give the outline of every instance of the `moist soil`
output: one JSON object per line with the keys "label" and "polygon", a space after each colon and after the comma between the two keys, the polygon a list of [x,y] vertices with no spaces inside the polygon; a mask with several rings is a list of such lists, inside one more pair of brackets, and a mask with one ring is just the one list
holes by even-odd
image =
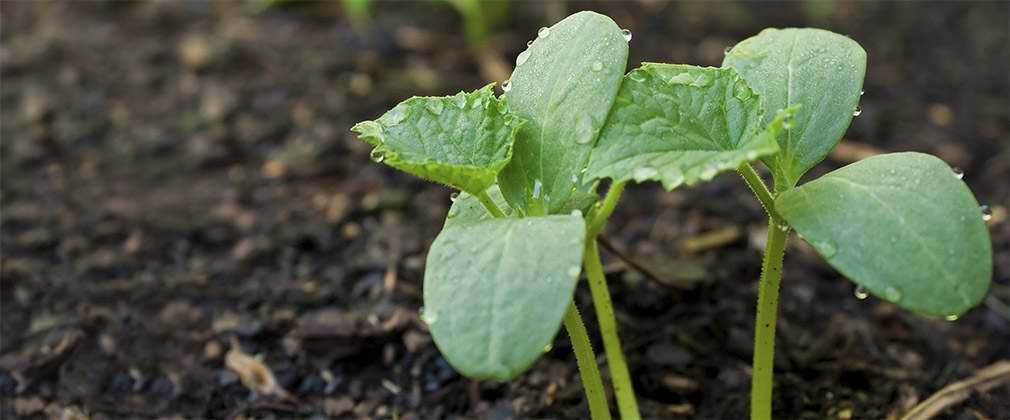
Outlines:
{"label": "moist soil", "polygon": [[[917,316],[876,298],[856,299],[852,285],[794,236],[788,244],[781,295],[775,364],[774,414],[784,418],[896,418],[943,387],[1010,356],[1010,327],[998,307],[1006,304],[1010,261],[1008,224],[1009,2],[996,2],[580,3],[518,2],[499,7],[486,45],[468,45],[464,21],[446,2],[371,3],[371,14],[352,18],[339,3],[254,2],[2,2],[0,33],[0,229],[0,417],[191,418],[460,418],[589,417],[568,336],[560,331],[551,350],[512,382],[470,381],[447,365],[418,316],[425,256],[447,213],[451,191],[369,160],[370,147],[348,130],[357,121],[372,119],[410,95],[446,95],[507,78],[514,58],[538,29],[580,9],[596,9],[632,31],[630,67],[642,61],[719,65],[725,48],[767,27],[816,26],[847,34],[866,48],[869,60],[861,109],[839,147],[810,173],[811,177],[882,151],[921,151],[964,169],[965,181],[994,214],[989,223],[995,261],[991,298],[955,322]],[[766,223],[760,206],[737,175],[723,174],[711,182],[666,192],[657,184],[630,185],[604,233],[612,247],[656,275],[650,277],[609,251],[603,255],[624,347],[642,412],[647,418],[739,418],[748,416],[754,311]],[[943,409],[942,418],[1009,418],[1010,390],[1006,383]],[[249,389],[224,360],[238,344],[262,382],[271,371],[279,388]],[[575,292],[607,380],[608,374],[585,282]]]}

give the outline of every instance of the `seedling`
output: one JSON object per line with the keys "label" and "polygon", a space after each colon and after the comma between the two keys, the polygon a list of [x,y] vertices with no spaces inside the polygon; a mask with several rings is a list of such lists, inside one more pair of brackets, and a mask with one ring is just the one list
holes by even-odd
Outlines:
{"label": "seedling", "polygon": [[[857,109],[865,66],[865,54],[856,42],[826,31],[810,29],[768,30],[733,47],[721,68],[649,63],[624,75],[630,34],[604,15],[582,11],[541,30],[517,59],[513,76],[502,84],[505,95],[495,98],[490,84],[476,91],[445,97],[415,97],[404,101],[378,119],[353,126],[360,137],[374,145],[372,159],[462,191],[454,197],[443,229],[429,249],[424,281],[424,318],[438,347],[456,369],[470,378],[512,379],[549,348],[562,322],[571,337],[593,418],[611,417],[585,329],[572,298],[581,271],[587,276],[611,373],[619,414],[627,419],[640,417],[616,329],[616,323],[595,240],[616,205],[626,181],[660,181],[667,190],[737,169],[769,214],[769,230],[758,304],[751,417],[770,418],[771,370],[778,286],[786,235],[793,228],[843,274],[867,290],[908,309],[928,315],[955,317],[982,300],[992,274],[988,235],[971,192],[939,159],[917,153],[900,153],[866,159],[798,187],[797,180],[836,145]],[[775,193],[770,192],[749,163],[760,159],[772,172]],[[595,192],[599,178],[613,179],[602,202]]]}

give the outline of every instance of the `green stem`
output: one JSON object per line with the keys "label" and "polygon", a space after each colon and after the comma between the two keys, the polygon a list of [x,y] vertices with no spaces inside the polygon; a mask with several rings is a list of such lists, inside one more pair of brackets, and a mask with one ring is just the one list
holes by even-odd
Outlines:
{"label": "green stem", "polygon": [[594,240],[613,211],[627,181],[623,181],[612,184],[598,212],[589,224],[587,228],[587,242]]}
{"label": "green stem", "polygon": [[[622,352],[613,308],[599,256],[596,240],[588,239],[584,251],[583,262],[588,280],[608,362],[620,416],[624,419],[641,419],[631,381],[629,371]],[[616,186],[624,187],[622,183]]]}
{"label": "green stem", "polygon": [[773,216],[778,217],[777,213],[774,208],[774,199],[767,187],[760,177],[750,165],[746,161],[737,168],[738,173],[741,175],[747,184],[754,193],[765,210],[768,214]]}
{"label": "green stem", "polygon": [[611,415],[604,390],[602,381],[588,335],[580,314],[574,302],[572,300],[564,317],[564,325],[570,337],[590,409],[591,418],[611,420]]}
{"label": "green stem", "polygon": [[788,236],[789,228],[782,228],[779,223],[781,219],[773,215],[769,217],[768,235],[760,280],[755,329],[755,337],[751,399],[751,419],[771,419],[773,363],[778,298],[785,243]]}
{"label": "green stem", "polygon": [[489,212],[492,216],[496,218],[500,218],[505,216],[504,214],[497,206],[489,196],[485,190],[474,196],[480,201],[480,202]]}

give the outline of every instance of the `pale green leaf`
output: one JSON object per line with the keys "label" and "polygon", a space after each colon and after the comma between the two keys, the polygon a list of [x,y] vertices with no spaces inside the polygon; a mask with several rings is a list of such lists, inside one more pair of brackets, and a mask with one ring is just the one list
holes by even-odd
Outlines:
{"label": "pale green leaf", "polygon": [[358,132],[360,138],[374,145],[373,158],[414,175],[472,193],[483,191],[495,182],[496,176],[511,158],[514,138],[520,123],[492,93],[493,83],[474,92],[445,97],[414,97],[402,102],[375,121],[366,121],[356,124],[351,130]]}
{"label": "pale green leaf", "polygon": [[782,193],[776,201],[775,208],[804,239],[833,266],[850,279],[880,297],[915,312],[936,316],[956,316],[980,302],[986,294],[992,275],[992,251],[988,231],[982,219],[979,205],[966,185],[939,158],[919,153],[895,153],[868,158],[829,173],[818,179]]}
{"label": "pale green leaf", "polygon": [[509,81],[510,90],[504,94],[511,111],[526,122],[521,126],[516,138],[513,159],[499,175],[499,184],[507,201],[523,215],[539,215],[558,212],[564,207],[576,183],[573,179],[585,166],[587,158],[611,107],[626,66],[628,46],[619,27],[608,17],[592,12],[579,12],[568,17],[547,29],[541,30],[530,47],[519,55],[516,67]]}
{"label": "pale green leaf", "polygon": [[538,217],[486,219],[470,223],[448,224],[430,246],[423,286],[424,316],[436,344],[452,366],[462,374],[475,379],[494,378],[506,380],[517,376],[541,355],[557,334],[580,273],[585,233],[584,220],[568,214]]}
{"label": "pale green leaf", "polygon": [[725,57],[722,67],[734,67],[747,81],[749,86],[761,97],[762,107],[767,113],[801,104],[802,108],[795,114],[795,127],[777,136],[781,153],[761,159],[772,171],[777,192],[794,186],[802,175],[826,156],[840,140],[849,125],[859,101],[866,65],[866,53],[856,42],[844,36],[824,30],[806,28],[790,29],[768,29],[737,44]]}
{"label": "pale green leaf", "polygon": [[668,191],[684,183],[711,179],[720,172],[736,169],[741,164],[778,151],[775,136],[782,128],[782,123],[794,109],[782,113],[763,129],[759,99],[733,69],[648,63],[626,75],[597,146],[592,153],[586,174],[590,178],[610,177],[617,181],[633,179],[638,182],[649,180],[661,181]]}

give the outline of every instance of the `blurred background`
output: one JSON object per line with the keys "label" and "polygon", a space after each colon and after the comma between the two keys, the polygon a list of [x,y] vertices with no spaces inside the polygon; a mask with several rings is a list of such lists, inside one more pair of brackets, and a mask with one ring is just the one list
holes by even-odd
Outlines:
{"label": "blurred background", "polygon": [[[896,151],[928,152],[965,171],[964,181],[993,212],[994,284],[985,302],[954,323],[917,316],[876,298],[856,299],[852,286],[794,236],[788,244],[779,317],[774,413],[784,418],[896,418],[943,387],[1010,355],[1008,189],[1010,158],[1010,2],[801,2],[594,2],[348,1],[309,3],[265,0],[244,2],[1,2],[0,12],[0,418],[141,418],[171,417],[292,418],[587,417],[588,409],[566,334],[525,373],[511,382],[471,381],[456,374],[438,352],[417,314],[426,249],[442,226],[452,192],[369,160],[369,146],[348,130],[357,121],[372,119],[411,95],[446,95],[505,80],[536,30],[583,8],[605,13],[631,32],[629,70],[643,61],[719,66],[726,48],[766,27],[815,26],[847,35],[867,49],[868,61],[862,109],[839,146],[809,177],[875,154]],[[645,417],[732,418],[748,416],[754,305],[766,223],[757,201],[737,176],[725,173],[711,182],[666,192],[656,183],[630,186],[605,232],[611,251],[604,254],[625,350]],[[944,409],[942,418],[1008,418],[1010,390],[1002,385]],[[585,314],[591,304],[584,283],[575,295]],[[586,315],[591,337],[597,338],[595,321]]]}

